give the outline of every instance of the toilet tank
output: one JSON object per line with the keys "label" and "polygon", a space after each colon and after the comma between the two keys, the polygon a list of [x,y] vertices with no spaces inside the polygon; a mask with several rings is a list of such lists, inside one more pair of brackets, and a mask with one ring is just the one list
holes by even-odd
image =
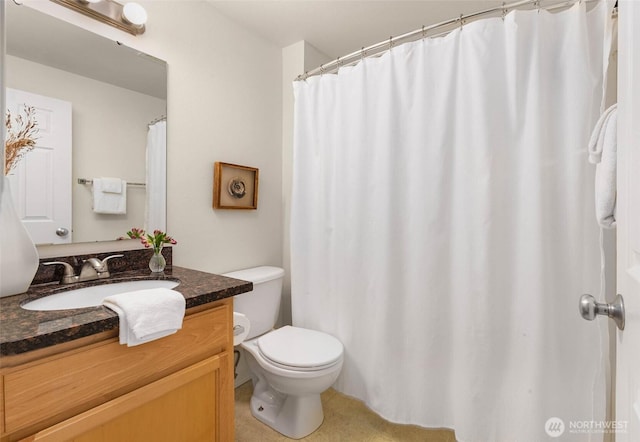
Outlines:
{"label": "toilet tank", "polygon": [[284,270],[278,267],[262,266],[227,273],[222,276],[253,282],[253,291],[234,296],[234,311],[246,315],[250,322],[250,332],[246,340],[259,336],[273,329],[278,319],[281,299]]}

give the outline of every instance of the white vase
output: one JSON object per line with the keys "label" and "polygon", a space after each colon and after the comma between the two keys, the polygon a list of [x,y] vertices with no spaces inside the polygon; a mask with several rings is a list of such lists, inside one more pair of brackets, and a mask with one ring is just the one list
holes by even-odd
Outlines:
{"label": "white vase", "polygon": [[0,297],[8,296],[26,292],[31,283],[39,265],[39,258],[37,250],[30,236],[19,217],[14,207],[13,199],[7,177],[3,176],[0,184]]}

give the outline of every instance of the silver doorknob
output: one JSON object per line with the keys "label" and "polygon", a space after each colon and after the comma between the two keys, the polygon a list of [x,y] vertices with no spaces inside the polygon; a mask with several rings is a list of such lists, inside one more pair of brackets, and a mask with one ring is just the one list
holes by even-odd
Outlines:
{"label": "silver doorknob", "polygon": [[61,227],[57,229],[56,230],[56,235],[62,237],[68,235],[69,231],[68,229]]}
{"label": "silver doorknob", "polygon": [[613,303],[609,304],[596,302],[595,298],[592,295],[586,294],[581,296],[579,304],[579,310],[582,317],[588,320],[594,320],[597,315],[605,315],[614,320],[617,326],[620,330],[624,330],[625,324],[625,315],[623,298],[619,293],[615,298]]}

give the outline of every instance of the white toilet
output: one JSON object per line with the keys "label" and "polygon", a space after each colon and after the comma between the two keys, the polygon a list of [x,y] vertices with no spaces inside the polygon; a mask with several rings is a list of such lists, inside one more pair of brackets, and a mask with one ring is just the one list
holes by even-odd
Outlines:
{"label": "white toilet", "polygon": [[343,362],[343,346],[339,340],[323,332],[288,326],[273,330],[278,318],[284,272],[281,268],[264,266],[228,273],[224,276],[253,282],[254,290],[234,297],[234,311],[245,315],[250,322],[249,334],[240,345],[244,350],[253,381],[254,391],[251,400],[251,410],[254,417],[289,438],[297,439],[307,436],[320,426],[324,418],[320,395],[333,384],[340,372]]}

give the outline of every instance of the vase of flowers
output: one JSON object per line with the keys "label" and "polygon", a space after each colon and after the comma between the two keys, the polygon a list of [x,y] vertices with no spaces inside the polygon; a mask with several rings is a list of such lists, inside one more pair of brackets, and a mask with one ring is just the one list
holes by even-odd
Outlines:
{"label": "vase of flowers", "polygon": [[153,248],[153,254],[149,262],[149,267],[152,272],[156,273],[160,273],[164,271],[166,264],[166,260],[162,254],[162,250],[165,244],[169,244],[176,245],[177,241],[165,233],[159,230],[154,230],[153,234],[146,233],[143,229],[133,228],[127,232],[127,237],[134,239],[139,239],[145,248]]}
{"label": "vase of flowers", "polygon": [[0,297],[8,296],[26,292],[31,283],[39,265],[39,258],[37,250],[15,207],[9,181],[8,174],[14,170],[18,163],[36,144],[38,130],[34,107],[26,106],[21,112],[13,116],[8,110],[5,118],[6,136],[4,154],[4,170],[0,177],[0,256]]}
{"label": "vase of flowers", "polygon": [[166,260],[163,256],[161,252],[162,252],[162,246],[158,249],[154,249],[154,252],[149,262],[149,267],[151,272],[158,273],[163,272],[166,266]]}

